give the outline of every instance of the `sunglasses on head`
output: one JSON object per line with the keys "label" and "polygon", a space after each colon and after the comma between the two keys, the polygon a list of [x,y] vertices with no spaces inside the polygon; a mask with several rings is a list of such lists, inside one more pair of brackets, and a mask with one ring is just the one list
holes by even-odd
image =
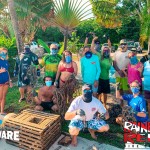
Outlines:
{"label": "sunglasses on head", "polygon": [[127,43],[122,43],[119,45],[127,45]]}
{"label": "sunglasses on head", "polygon": [[90,90],[86,89],[82,91],[85,93],[89,92],[93,91],[89,89]]}

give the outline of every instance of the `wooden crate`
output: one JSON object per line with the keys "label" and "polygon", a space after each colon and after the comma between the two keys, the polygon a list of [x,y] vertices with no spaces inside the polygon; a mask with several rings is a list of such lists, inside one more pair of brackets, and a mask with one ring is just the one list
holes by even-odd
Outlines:
{"label": "wooden crate", "polygon": [[61,128],[60,117],[59,115],[51,114],[33,110],[28,109],[21,112],[21,113],[13,117],[9,118],[5,121],[5,129],[9,131],[19,131],[19,141],[7,140],[7,143],[14,145],[26,150],[46,150],[58,139],[61,134]]}

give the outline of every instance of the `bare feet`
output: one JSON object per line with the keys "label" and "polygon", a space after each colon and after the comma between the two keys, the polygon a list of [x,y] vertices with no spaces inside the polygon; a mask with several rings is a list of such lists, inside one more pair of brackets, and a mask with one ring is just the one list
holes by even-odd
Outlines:
{"label": "bare feet", "polygon": [[72,140],[71,145],[75,147],[77,146],[77,136],[75,134],[73,137],[72,135]]}
{"label": "bare feet", "polygon": [[95,134],[95,131],[91,129],[88,129],[93,139],[97,140],[97,138]]}

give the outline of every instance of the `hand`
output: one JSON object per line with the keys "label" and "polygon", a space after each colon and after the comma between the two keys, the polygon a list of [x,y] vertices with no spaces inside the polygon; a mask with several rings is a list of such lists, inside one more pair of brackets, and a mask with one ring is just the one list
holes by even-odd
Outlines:
{"label": "hand", "polygon": [[17,76],[17,71],[15,69],[14,71],[13,74],[14,72],[14,77]]}
{"label": "hand", "polygon": [[40,69],[37,69],[37,76],[41,77],[40,76]]}
{"label": "hand", "polygon": [[125,75],[123,71],[122,70],[118,70],[120,71],[117,71],[120,76],[121,77],[125,77]]}
{"label": "hand", "polygon": [[95,88],[98,87],[98,82],[99,81],[95,80],[94,85]]}
{"label": "hand", "polygon": [[54,84],[55,87],[59,86],[58,85],[58,81],[55,81]]}
{"label": "hand", "polygon": [[81,109],[80,109],[76,111],[76,115],[79,115],[80,117],[85,116],[85,112]]}
{"label": "hand", "polygon": [[12,88],[13,86],[13,84],[11,80],[9,83],[9,87]]}
{"label": "hand", "polygon": [[86,36],[86,38],[89,38],[90,37],[90,33],[87,33]]}
{"label": "hand", "polygon": [[5,68],[1,68],[0,71],[0,73],[6,72],[6,69]]}
{"label": "hand", "polygon": [[93,39],[93,41],[96,41],[98,38],[96,35]]}
{"label": "hand", "polygon": [[103,113],[101,114],[99,114],[99,118],[105,120],[105,114]]}
{"label": "hand", "polygon": [[141,65],[137,70],[141,73],[143,70],[143,65]]}

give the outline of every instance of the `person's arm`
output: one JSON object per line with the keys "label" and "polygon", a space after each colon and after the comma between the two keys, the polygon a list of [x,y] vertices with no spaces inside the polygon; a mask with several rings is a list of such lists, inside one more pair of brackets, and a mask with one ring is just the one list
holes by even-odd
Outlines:
{"label": "person's arm", "polygon": [[82,59],[84,58],[82,58],[80,59],[81,71],[82,79],[83,81],[84,73],[84,68]]}
{"label": "person's arm", "polygon": [[41,105],[42,97],[42,89],[40,88],[38,92],[38,96],[36,95],[35,94],[34,99],[35,103],[39,105],[40,103]]}
{"label": "person's arm", "polygon": [[58,81],[59,78],[61,73],[60,70],[61,64],[62,66],[62,61],[61,61],[58,66],[57,72],[56,76],[55,81]]}
{"label": "person's arm", "polygon": [[76,115],[76,112],[78,111],[74,110],[76,111],[68,112],[65,113],[65,118],[64,116],[65,120],[69,120],[73,119]]}
{"label": "person's arm", "polygon": [[78,72],[78,68],[76,62],[73,62],[74,74],[76,76]]}
{"label": "person's arm", "polygon": [[88,42],[88,37],[85,38],[84,46],[87,46]]}
{"label": "person's arm", "polygon": [[113,62],[113,66],[120,76],[123,77],[125,76],[122,70],[119,69],[115,60]]}
{"label": "person's arm", "polygon": [[143,69],[143,65],[144,64],[140,63],[140,67],[137,69],[140,73],[141,77],[142,75]]}
{"label": "person's arm", "polygon": [[101,72],[100,63],[97,55],[96,58],[96,66],[97,72],[95,80],[94,85],[96,88],[98,86],[98,82],[100,75]]}
{"label": "person's arm", "polygon": [[94,49],[95,45],[95,40],[99,39],[97,38],[99,37],[93,37],[93,39],[91,45],[91,50],[93,54],[96,54],[98,52]]}
{"label": "person's arm", "polygon": [[110,54],[112,50],[112,47],[111,42],[109,37],[107,38],[108,46],[110,49]]}

